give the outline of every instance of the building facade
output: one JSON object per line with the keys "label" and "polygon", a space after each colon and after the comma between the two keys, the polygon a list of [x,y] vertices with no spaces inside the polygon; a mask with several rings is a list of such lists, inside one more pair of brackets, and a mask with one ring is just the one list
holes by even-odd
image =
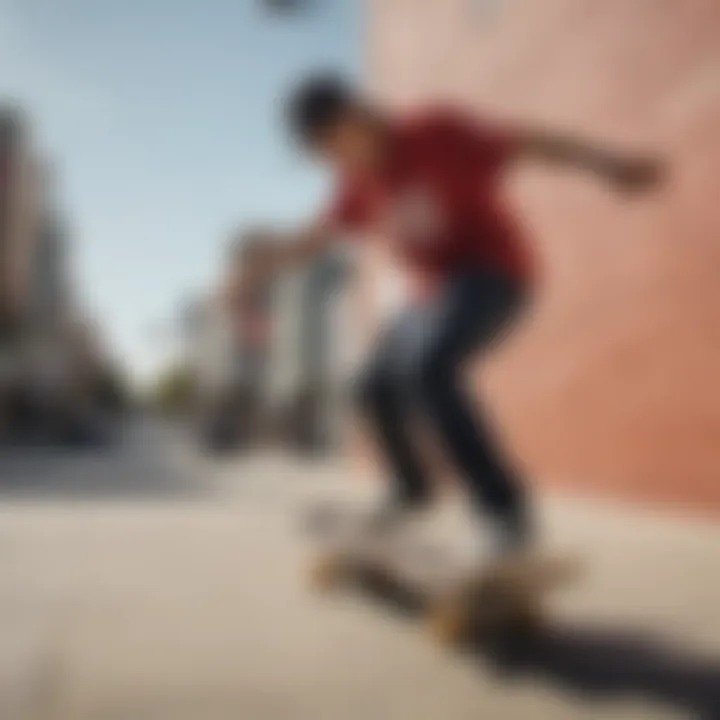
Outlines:
{"label": "building facade", "polygon": [[366,73],[369,89],[386,103],[400,108],[444,99],[497,118],[563,130],[620,148],[657,150],[668,160],[670,175],[655,197],[626,203],[592,181],[534,168],[518,168],[507,181],[507,199],[519,212],[537,257],[540,285],[535,309],[512,340],[482,367],[478,383],[504,429],[504,439],[542,486],[720,512],[720,384],[716,383],[720,360],[720,209],[716,189],[720,166],[720,4],[714,0],[655,2],[651,0],[367,0]]}
{"label": "building facade", "polygon": [[14,106],[0,106],[0,323],[3,329],[3,335],[8,335],[12,327],[17,325],[24,310],[25,280],[31,254],[37,217],[37,198],[34,185],[33,158],[31,153],[30,130],[25,116]]}
{"label": "building facade", "polygon": [[348,371],[352,358],[352,333],[347,321],[348,259],[341,253],[324,256],[308,267],[278,282],[274,301],[275,331],[272,354],[271,389],[272,404],[277,408],[277,414],[288,418],[288,438],[298,447],[320,452],[338,449],[344,441],[342,433]]}
{"label": "building facade", "polygon": [[56,434],[79,422],[87,424],[101,379],[106,374],[107,364],[97,333],[78,305],[70,265],[70,245],[67,226],[58,202],[57,178],[49,164],[36,155],[30,126],[24,114],[11,105],[0,111],[0,439]]}
{"label": "building facade", "polygon": [[242,245],[223,269],[214,292],[189,302],[183,312],[184,360],[193,376],[198,410],[203,419],[202,425],[212,435],[216,426],[231,446],[272,442],[300,450],[325,453],[342,445],[343,405],[350,345],[339,340],[337,334],[354,336],[347,324],[345,283],[347,268],[346,259],[340,255],[329,255],[300,270],[275,279],[249,299],[241,293],[248,247]]}
{"label": "building facade", "polygon": [[54,175],[48,164],[43,168],[38,168],[39,205],[31,251],[25,274],[25,319],[28,327],[38,334],[52,333],[66,322],[73,314],[72,281],[70,263],[70,246],[67,226],[55,196],[57,191]]}
{"label": "building facade", "polygon": [[11,417],[23,364],[19,351],[26,312],[25,293],[26,273],[32,251],[35,223],[37,219],[35,196],[33,185],[30,131],[26,117],[14,105],[0,105],[0,440],[8,434],[12,421]]}

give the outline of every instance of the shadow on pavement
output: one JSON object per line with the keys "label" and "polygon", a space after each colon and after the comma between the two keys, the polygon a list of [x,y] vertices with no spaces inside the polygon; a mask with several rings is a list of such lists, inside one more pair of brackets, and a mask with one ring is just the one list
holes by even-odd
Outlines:
{"label": "shadow on pavement", "polygon": [[473,650],[481,660],[489,660],[504,673],[519,674],[532,674],[558,684],[584,698],[616,696],[635,696],[670,705],[704,720],[720,718],[720,662],[693,657],[686,652],[669,646],[652,637],[609,628],[598,627],[565,626],[521,646],[488,649],[478,647]]}
{"label": "shadow on pavement", "polygon": [[[485,672],[488,663],[506,679],[530,675],[545,681],[553,683],[585,700],[625,696],[641,698],[668,705],[704,720],[718,720],[720,716],[720,660],[702,659],[650,635],[605,626],[559,624],[531,639],[525,636],[509,636],[479,639],[470,643],[469,652],[482,663]],[[363,576],[355,585],[372,599],[382,601],[386,608],[406,617],[418,619],[425,608],[423,592],[414,593],[387,574]]]}

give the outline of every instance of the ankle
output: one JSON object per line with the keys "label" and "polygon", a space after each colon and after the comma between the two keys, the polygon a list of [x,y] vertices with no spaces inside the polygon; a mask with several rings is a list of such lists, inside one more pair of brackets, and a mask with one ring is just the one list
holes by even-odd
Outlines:
{"label": "ankle", "polygon": [[432,504],[432,497],[430,493],[424,492],[401,492],[393,494],[392,502],[400,508],[409,510],[422,509],[427,507]]}

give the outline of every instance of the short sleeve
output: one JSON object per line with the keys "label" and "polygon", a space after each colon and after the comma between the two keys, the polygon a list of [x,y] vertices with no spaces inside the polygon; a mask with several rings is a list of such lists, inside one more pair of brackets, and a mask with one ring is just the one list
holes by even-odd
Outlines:
{"label": "short sleeve", "polygon": [[519,145],[519,135],[513,127],[508,124],[454,111],[437,111],[427,118],[428,130],[437,138],[438,143],[447,152],[455,154],[463,162],[472,162],[474,166],[487,172],[500,171],[513,159]]}

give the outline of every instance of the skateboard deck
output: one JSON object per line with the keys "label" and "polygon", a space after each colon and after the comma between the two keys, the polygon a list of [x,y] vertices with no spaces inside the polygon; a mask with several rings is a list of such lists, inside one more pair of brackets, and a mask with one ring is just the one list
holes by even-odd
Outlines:
{"label": "skateboard deck", "polygon": [[371,591],[418,616],[434,638],[446,644],[460,645],[475,641],[514,639],[534,636],[544,629],[546,616],[546,601],[553,591],[560,589],[576,576],[580,565],[574,557],[556,555],[519,557],[492,564],[468,563],[467,556],[451,543],[428,539],[417,527],[383,531],[369,527],[367,513],[358,507],[326,504],[312,509],[307,526],[317,545],[309,570],[309,579],[314,589],[321,591],[356,588]]}

